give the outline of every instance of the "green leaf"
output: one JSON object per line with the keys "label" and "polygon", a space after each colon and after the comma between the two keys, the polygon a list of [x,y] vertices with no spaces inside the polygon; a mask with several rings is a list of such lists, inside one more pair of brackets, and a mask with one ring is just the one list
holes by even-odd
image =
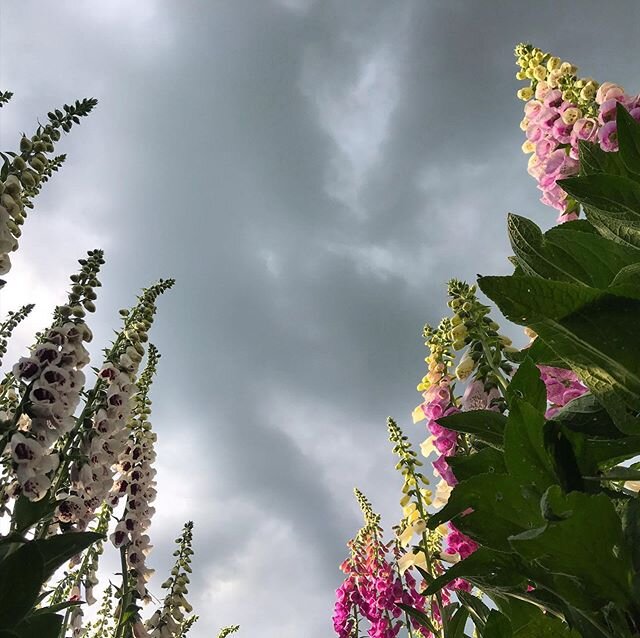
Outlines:
{"label": "green leaf", "polygon": [[620,269],[611,283],[608,289],[610,292],[619,296],[624,296],[635,299],[640,299],[640,263],[634,263]]}
{"label": "green leaf", "polygon": [[640,184],[626,177],[603,174],[564,179],[557,182],[561,187],[584,205],[586,217],[598,230],[603,236],[633,248],[640,248]]}
{"label": "green leaf", "polygon": [[438,630],[436,629],[428,615],[424,612],[402,603],[396,603],[397,606],[408,614],[409,617],[417,622],[421,626],[425,627],[434,634],[438,635]]}
{"label": "green leaf", "polygon": [[36,523],[50,515],[55,510],[55,502],[51,501],[49,491],[45,497],[38,501],[31,501],[21,494],[17,500],[13,514],[15,524],[17,532],[24,533]]}
{"label": "green leaf", "polygon": [[45,578],[43,557],[33,541],[25,544],[4,559],[0,564],[0,628],[12,628],[24,618],[34,605],[36,601]]}
{"label": "green leaf", "polygon": [[631,172],[640,175],[640,124],[635,120],[621,103],[617,103],[616,112],[617,132],[619,148],[619,154],[626,168]]}
{"label": "green leaf", "polygon": [[82,600],[75,600],[71,601],[66,601],[52,605],[47,607],[43,607],[35,609],[31,614],[31,616],[37,616],[35,615],[54,613],[66,609],[70,607],[77,606],[84,604]]}
{"label": "green leaf", "polygon": [[504,448],[505,461],[509,474],[517,483],[530,489],[540,497],[549,486],[558,482],[554,469],[552,460],[545,445],[545,419],[542,413],[526,402],[526,398],[522,400],[514,399],[511,404],[510,412],[505,430]]}
{"label": "green leaf", "polygon": [[544,444],[548,454],[547,458],[550,458],[557,481],[565,492],[576,490],[585,491],[585,484],[583,478],[583,474],[589,475],[597,470],[597,464],[587,448],[584,438],[567,430],[555,422],[548,422],[544,430]]}
{"label": "green leaf", "polygon": [[472,618],[474,623],[480,630],[484,628],[485,624],[490,612],[489,607],[478,597],[468,592],[462,590],[456,591],[456,596],[469,612]]}
{"label": "green leaf", "polygon": [[589,495],[577,492],[564,495],[558,486],[551,486],[545,498],[556,519],[537,529],[527,531],[511,538],[511,546],[527,561],[531,561],[551,575],[566,578],[568,574],[588,595],[590,609],[598,609],[611,601],[626,610],[635,603],[631,586],[633,574],[630,563],[631,556],[625,540],[620,520],[609,498],[603,494]]}
{"label": "green leaf", "polygon": [[487,447],[477,452],[466,455],[455,456],[446,458],[447,463],[451,468],[455,476],[458,481],[463,481],[480,474],[487,473],[506,473],[506,468],[503,453],[496,449],[491,447]]}
{"label": "green leaf", "polygon": [[620,438],[622,435],[615,425],[606,411],[594,395],[589,393],[571,401],[554,415],[553,420],[571,431],[593,436],[608,438]]}
{"label": "green leaf", "polygon": [[496,605],[498,610],[510,619],[514,634],[516,632],[536,618],[543,615],[542,610],[536,605],[529,600],[525,601],[520,598],[515,598],[507,594],[498,594],[495,592],[491,592],[490,597]]}
{"label": "green leaf", "polygon": [[490,410],[474,410],[470,411],[457,413],[438,419],[437,423],[443,427],[458,432],[471,434],[489,445],[496,447],[501,447],[503,439],[503,434],[506,421],[506,417],[500,413]]}
{"label": "green leaf", "polygon": [[512,321],[529,326],[538,333],[540,340],[574,370],[607,409],[620,429],[630,434],[640,432],[637,423],[630,423],[625,413],[625,406],[635,410],[640,409],[640,358],[636,355],[640,350],[640,332],[631,328],[640,322],[640,301],[600,293],[592,289],[562,282],[551,282],[533,278],[486,277],[479,280],[482,290],[497,303],[503,313]]}
{"label": "green leaf", "polygon": [[479,277],[478,282],[482,291],[496,303],[506,318],[518,324],[529,326],[538,321],[550,319],[558,320],[601,298],[604,292],[586,286],[565,282],[551,281],[529,276],[518,277],[500,276]]}
{"label": "green leaf", "polygon": [[14,632],[13,631],[0,629],[0,638],[20,638],[20,636]]}
{"label": "green leaf", "polygon": [[[505,552],[511,551],[508,537],[530,529],[539,527],[543,522],[539,506],[539,498],[536,491],[520,485],[509,474],[482,474],[461,482],[455,486],[446,505],[438,512],[430,515],[427,525],[432,529],[449,520],[455,519],[455,524],[458,529],[486,547]],[[470,508],[474,511],[462,516]]]}
{"label": "green leaf", "polygon": [[450,566],[444,573],[439,576],[428,586],[423,595],[432,595],[457,578],[467,580],[483,590],[524,590],[526,579],[523,574],[523,565],[521,559],[514,553],[499,552],[480,546],[476,551],[464,559]]}
{"label": "green leaf", "polygon": [[449,621],[447,625],[448,633],[448,638],[464,638],[464,632],[469,613],[468,609],[464,607],[459,607]]}
{"label": "green leaf", "polygon": [[627,545],[630,549],[634,568],[637,574],[640,570],[640,501],[637,497],[633,499],[628,499],[623,506],[622,519],[623,532]]}
{"label": "green leaf", "polygon": [[52,613],[33,615],[25,619],[16,627],[16,631],[21,638],[58,638],[62,626],[63,616]]}
{"label": "green leaf", "polygon": [[611,153],[603,151],[597,143],[587,142],[580,139],[579,144],[580,176],[584,176],[602,173],[624,176],[628,176],[628,173],[620,157],[619,153]]}
{"label": "green leaf", "polygon": [[488,617],[482,634],[482,638],[513,638],[513,631],[509,619],[499,612],[495,610],[491,610]]}
{"label": "green leaf", "polygon": [[44,566],[45,574],[50,575],[67,561],[97,541],[104,539],[104,536],[95,532],[77,532],[56,535],[46,539],[31,542],[37,546],[44,560]]}
{"label": "green leaf", "polygon": [[600,212],[611,213],[623,213],[633,218],[640,215],[640,184],[629,178],[617,175],[605,174],[595,174],[581,177],[573,177],[557,181],[562,189],[584,206]]}
{"label": "green leaf", "polygon": [[[635,410],[640,409],[640,359],[637,355],[640,350],[640,331],[631,328],[640,322],[640,301],[606,296],[559,320],[549,319],[534,323],[532,327],[551,349],[564,359],[611,413],[611,407],[620,409],[625,405]],[[620,420],[612,413],[615,423],[622,429]],[[638,433],[640,429],[632,430],[624,429],[629,433]]]}
{"label": "green leaf", "polygon": [[572,629],[565,623],[561,620],[552,616],[539,614],[536,618],[530,621],[530,622],[514,632],[513,638],[583,638],[578,632]]}
{"label": "green leaf", "polygon": [[545,385],[541,379],[540,371],[531,359],[527,357],[523,360],[508,386],[507,391],[507,400],[510,405],[521,400],[530,404],[534,409],[542,414],[546,411],[547,401],[547,394]]}
{"label": "green leaf", "polygon": [[638,251],[624,246],[594,233],[572,230],[564,225],[552,229],[544,235],[533,222],[525,218],[513,214],[508,216],[508,226],[511,243],[520,264],[527,275],[588,285],[597,288],[606,288],[619,270],[638,261]]}

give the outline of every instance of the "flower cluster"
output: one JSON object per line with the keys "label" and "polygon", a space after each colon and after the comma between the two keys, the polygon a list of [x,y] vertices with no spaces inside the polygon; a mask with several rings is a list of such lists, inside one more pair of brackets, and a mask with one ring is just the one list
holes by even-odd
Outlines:
{"label": "flower cluster", "polygon": [[54,323],[31,349],[30,356],[21,358],[13,368],[13,376],[21,383],[22,399],[13,419],[18,430],[12,435],[10,443],[13,466],[19,486],[18,490],[31,500],[37,501],[43,498],[52,485],[52,474],[58,467],[61,459],[55,444],[64,436],[72,431],[76,423],[73,416],[80,400],[80,393],[86,380],[82,369],[89,361],[89,356],[84,344],[93,338],[90,330],[83,320],[85,309],[93,310],[94,287],[98,286],[97,274],[104,261],[102,251],[89,251],[87,260],[81,260],[82,267],[78,275],[74,275],[72,290],[69,296],[70,304],[56,308]]}
{"label": "flower cluster", "polygon": [[541,374],[541,378],[545,385],[547,392],[547,400],[550,405],[546,413],[546,418],[551,418],[563,407],[572,400],[584,395],[588,392],[587,388],[573,371],[565,369],[540,365],[538,367]]}
{"label": "flower cluster", "polygon": [[[197,616],[186,616],[193,611],[185,596],[188,592],[190,565],[193,552],[191,547],[193,523],[188,521],[184,526],[181,536],[176,541],[178,547],[174,553],[176,560],[171,572],[171,576],[162,584],[162,588],[168,590],[161,609],[157,610],[147,622],[143,629],[141,625],[136,638],[173,638],[177,636],[184,636],[188,630],[197,620]],[[230,628],[225,635],[232,633],[237,629]]]}
{"label": "flower cluster", "polygon": [[[355,493],[363,514],[365,523],[356,536],[348,545],[351,550],[351,556],[342,563],[341,569],[346,575],[344,582],[336,591],[336,600],[333,617],[334,630],[340,638],[347,638],[360,631],[359,623],[365,621],[369,623],[368,634],[371,638],[392,638],[397,636],[403,624],[401,617],[403,613],[398,603],[410,605],[423,612],[425,599],[417,592],[415,579],[408,573],[403,577],[394,565],[396,561],[394,556],[389,556],[389,545],[384,544],[381,539],[380,516],[373,512],[371,505],[363,494],[356,488]],[[406,624],[411,623],[420,635],[429,636],[423,627],[407,619]]]}
{"label": "flower cluster", "polygon": [[22,227],[26,217],[26,208],[33,208],[31,200],[39,191],[41,187],[64,162],[65,156],[48,157],[54,150],[54,144],[61,138],[60,130],[68,132],[74,123],[79,123],[79,118],[88,114],[98,102],[94,99],[84,99],[71,106],[64,105],[64,112],[57,110],[49,113],[49,122],[44,126],[40,126],[32,137],[22,137],[18,154],[12,153],[13,159],[5,159],[0,180],[0,276],[8,273],[11,267],[9,254],[17,249]]}
{"label": "flower cluster", "polygon": [[557,184],[558,180],[577,174],[579,168],[578,155],[580,141],[595,142],[606,152],[617,151],[617,135],[615,117],[617,103],[621,103],[635,119],[640,120],[640,96],[628,96],[620,86],[607,82],[601,85],[589,78],[579,79],[575,66],[529,45],[521,44],[516,49],[517,62],[520,68],[516,78],[530,81],[530,85],[518,90],[518,96],[525,101],[525,116],[520,125],[527,138],[522,148],[525,153],[531,154],[528,165],[528,173],[536,179],[542,194],[541,201],[559,211],[559,223],[578,218],[579,205]]}
{"label": "flower cluster", "polygon": [[428,372],[416,389],[422,393],[423,401],[413,412],[413,421],[416,423],[426,418],[430,435],[422,446],[423,454],[428,457],[432,451],[436,451],[438,456],[432,464],[435,471],[447,484],[453,486],[456,480],[446,461],[446,456],[452,456],[456,451],[458,434],[441,426],[436,421],[459,410],[452,403],[451,387],[452,377],[447,372],[453,358],[451,351],[453,339],[466,336],[466,329],[461,325],[452,325],[450,320],[444,319],[436,330],[427,325],[424,330],[425,343],[430,352],[425,360],[428,365]]}
{"label": "flower cluster", "polygon": [[[82,415],[77,419],[85,426],[68,441],[69,456],[76,458],[70,467],[68,490],[57,507],[56,518],[61,524],[73,524],[83,530],[96,510],[107,499],[113,508],[131,487],[126,483],[113,486],[116,474],[127,461],[126,456],[139,447],[130,446],[128,422],[135,404],[136,375],[145,350],[144,346],[156,311],[155,303],[158,296],[173,286],[174,280],[162,280],[142,292],[138,303],[131,311],[123,310],[124,325],[107,355]],[[140,404],[140,415],[150,412],[149,406]],[[147,399],[146,390],[141,396]]]}
{"label": "flower cluster", "polygon": [[0,364],[2,364],[3,357],[6,353],[8,340],[11,336],[13,331],[18,325],[22,321],[28,316],[35,306],[34,304],[28,304],[23,306],[17,311],[9,311],[6,319],[0,326]]}
{"label": "flower cluster", "polygon": [[141,599],[147,597],[146,584],[152,572],[145,564],[145,559],[151,550],[150,539],[146,533],[155,510],[152,505],[156,495],[155,469],[151,466],[156,457],[154,447],[156,436],[147,417],[151,411],[151,401],[148,394],[160,355],[155,347],[150,343],[147,364],[138,384],[139,390],[135,398],[136,404],[133,418],[129,426],[130,431],[126,447],[120,456],[118,466],[120,473],[111,495],[111,504],[115,505],[122,496],[126,499],[124,512],[111,537],[115,547],[125,547],[127,562],[136,579],[135,588]]}

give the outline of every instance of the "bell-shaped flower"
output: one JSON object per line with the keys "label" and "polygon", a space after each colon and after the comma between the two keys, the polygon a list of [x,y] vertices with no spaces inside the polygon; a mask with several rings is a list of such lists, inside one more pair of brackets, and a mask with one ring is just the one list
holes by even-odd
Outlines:
{"label": "bell-shaped flower", "polygon": [[27,437],[20,432],[16,432],[11,439],[11,452],[14,462],[19,465],[23,464],[36,465],[44,455],[46,451],[39,442],[34,439]]}

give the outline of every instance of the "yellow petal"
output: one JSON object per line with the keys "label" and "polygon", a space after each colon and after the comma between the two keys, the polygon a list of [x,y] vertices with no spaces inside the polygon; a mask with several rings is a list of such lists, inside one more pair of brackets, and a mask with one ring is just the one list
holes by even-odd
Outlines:
{"label": "yellow petal", "polygon": [[421,452],[424,457],[427,458],[436,451],[435,444],[434,446],[435,436],[431,435],[420,445]]}
{"label": "yellow petal", "polygon": [[448,502],[452,489],[444,480],[441,480],[438,485],[436,489],[436,493],[432,504],[436,509],[440,509],[442,507]]}
{"label": "yellow petal", "polygon": [[419,405],[413,410],[412,415],[413,422],[414,424],[426,418],[424,413],[422,409],[422,405]]}
{"label": "yellow petal", "polygon": [[409,545],[413,537],[413,528],[409,525],[402,533],[399,537],[399,541],[402,547],[405,547]]}

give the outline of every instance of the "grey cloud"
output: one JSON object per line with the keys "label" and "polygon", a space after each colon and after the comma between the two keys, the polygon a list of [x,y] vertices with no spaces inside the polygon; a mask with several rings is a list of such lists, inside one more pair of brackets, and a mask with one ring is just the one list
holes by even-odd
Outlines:
{"label": "grey cloud", "polygon": [[[39,220],[26,229],[24,247],[44,276],[54,255],[43,248],[49,231],[56,239],[56,268],[73,268],[72,228],[56,234],[63,219],[71,219],[86,242],[103,236],[109,250],[95,333],[99,343],[109,338],[117,308],[131,303],[136,290],[160,276],[176,276],[179,285],[162,300],[153,339],[164,353],[154,391],[155,420],[161,441],[161,483],[170,495],[154,522],[154,566],[166,571],[179,517],[193,505],[197,555],[192,589],[202,617],[192,636],[201,638],[223,623],[244,622],[243,635],[329,637],[332,591],[341,581],[337,567],[360,520],[350,489],[357,483],[383,513],[387,530],[396,521],[398,484],[384,426],[387,414],[395,415],[418,444],[422,434],[406,422],[418,399],[414,385],[423,372],[421,327],[444,313],[446,279],[508,270],[504,216],[511,208],[549,226],[555,214],[541,207],[521,153],[521,105],[516,99],[512,47],[526,39],[580,64],[584,72],[638,89],[634,61],[640,57],[636,3],[620,2],[605,12],[597,2],[382,2],[196,2],[86,3],[80,11],[73,2],[45,5],[31,0],[4,6],[0,18],[0,80],[16,93],[16,110],[3,109],[2,138],[12,143],[15,128],[30,130],[34,116],[76,96],[97,94],[100,109],[64,142],[70,161],[39,201]],[[354,104],[350,98],[368,64],[378,58],[391,65],[372,80],[370,109],[364,88]],[[363,167],[354,200],[331,192],[336,169],[347,182]],[[356,129],[359,115],[380,128],[363,140]],[[383,98],[390,100],[383,122],[366,119]],[[25,24],[30,24],[33,42],[17,57]],[[389,96],[376,82],[391,79]]]}

